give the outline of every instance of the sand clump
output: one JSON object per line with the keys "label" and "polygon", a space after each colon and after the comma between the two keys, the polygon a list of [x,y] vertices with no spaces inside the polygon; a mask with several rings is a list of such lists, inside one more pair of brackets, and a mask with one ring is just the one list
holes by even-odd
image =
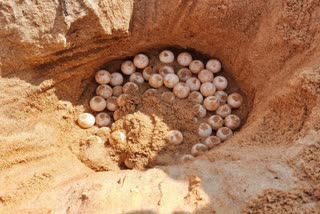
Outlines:
{"label": "sand clump", "polygon": [[317,199],[314,194],[316,192],[312,189],[297,189],[286,192],[284,192],[277,190],[267,190],[261,195],[249,202],[247,208],[243,210],[243,213],[250,214],[262,214],[285,213],[291,213],[295,214],[302,213],[318,213],[320,205],[314,206]]}
{"label": "sand clump", "polygon": [[[170,95],[165,87],[157,90],[150,89],[146,84],[140,87],[140,91],[133,92],[129,94],[130,99],[126,101],[126,105],[122,106],[117,110],[120,114],[119,119],[112,124],[110,135],[106,135],[111,138],[115,135],[114,140],[120,143],[110,144],[110,140],[104,138],[104,144],[94,145],[86,143],[81,146],[87,153],[80,153],[80,158],[86,165],[88,162],[84,156],[91,150],[95,150],[99,148],[103,151],[106,158],[115,155],[119,158],[114,158],[111,165],[128,168],[143,169],[157,165],[175,164],[178,157],[190,152],[192,146],[201,140],[197,133],[197,128],[202,120],[196,121],[195,116],[192,110],[193,106],[187,99],[180,99],[176,98],[173,100],[160,95]],[[169,130],[180,130],[183,134],[184,140],[182,144],[178,145],[170,145],[165,138]],[[102,164],[92,160],[88,166],[95,170],[100,169],[112,170],[103,163],[104,167],[98,166]],[[125,140],[115,139],[118,132],[122,133],[126,136]],[[102,154],[99,150],[98,154]],[[104,133],[102,130],[100,134]]]}
{"label": "sand clump", "polygon": [[115,138],[116,143],[112,146],[115,150],[121,157],[121,161],[125,163],[128,168],[133,168],[142,169],[148,166],[150,160],[156,156],[157,152],[164,148],[166,145],[166,141],[164,137],[168,129],[167,125],[159,118],[154,115],[149,116],[138,111],[132,114],[129,114],[118,120],[112,125],[111,137],[113,137],[113,133],[120,131],[126,135],[126,140],[122,141]]}
{"label": "sand clump", "polygon": [[301,167],[308,178],[309,178],[314,182],[319,184],[320,182],[320,143],[318,142],[316,143],[311,145],[303,149],[297,158],[297,161],[300,163]]}

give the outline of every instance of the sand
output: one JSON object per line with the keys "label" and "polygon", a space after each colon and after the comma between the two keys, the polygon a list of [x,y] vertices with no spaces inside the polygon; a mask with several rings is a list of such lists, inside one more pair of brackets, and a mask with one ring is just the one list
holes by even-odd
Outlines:
{"label": "sand", "polygon": [[[271,1],[167,1],[102,1],[94,2],[86,1],[66,1],[62,5],[60,1],[22,2],[0,2],[0,69],[1,73],[0,86],[0,213],[177,213],[181,212],[198,213],[258,213],[262,210],[271,213],[316,213],[319,209],[319,86],[319,60],[320,55],[319,36],[319,2],[291,0]],[[116,59],[125,59],[141,52],[158,51],[166,46],[176,50],[183,48],[220,59],[223,63],[226,75],[234,81],[245,96],[245,107],[237,113],[244,115],[245,123],[232,139],[190,163],[166,165],[169,158],[160,158],[161,164],[151,164],[151,170],[123,170],[123,165],[113,164],[125,159],[101,143],[97,149],[87,138],[93,135],[102,135],[98,128],[83,130],[77,126],[76,119],[80,112],[88,111],[88,101],[95,91],[94,72]],[[151,119],[141,115],[131,120],[138,124]],[[167,153],[175,152],[166,146],[153,160]],[[134,146],[129,161],[142,154]],[[171,126],[182,127],[178,119]],[[188,113],[180,116],[182,121],[188,118]],[[126,124],[119,120],[119,127]],[[145,164],[142,160],[138,168]],[[141,108],[142,113],[149,109]],[[169,113],[166,120],[171,121]],[[201,182],[195,185],[194,180]]]}

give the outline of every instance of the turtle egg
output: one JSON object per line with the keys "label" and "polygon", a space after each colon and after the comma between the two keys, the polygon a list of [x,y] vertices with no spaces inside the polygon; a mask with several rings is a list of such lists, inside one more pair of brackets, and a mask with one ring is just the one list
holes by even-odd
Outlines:
{"label": "turtle egg", "polygon": [[200,83],[199,79],[195,78],[196,77],[192,77],[188,79],[187,78],[186,82],[188,86],[189,86],[191,91],[198,91],[200,88],[201,83]]}
{"label": "turtle egg", "polygon": [[118,108],[119,107],[117,103],[117,97],[113,96],[109,98],[106,100],[106,108],[110,111],[116,111]]}
{"label": "turtle egg", "polygon": [[153,88],[149,88],[151,89],[147,89],[143,94],[143,96],[154,96],[154,97],[158,96],[158,90]]}
{"label": "turtle egg", "polygon": [[149,81],[150,76],[155,73],[154,69],[150,66],[149,66],[145,68],[144,69],[142,73],[143,77],[146,81]]}
{"label": "turtle egg", "polygon": [[193,106],[193,111],[194,115],[200,118],[204,118],[206,116],[207,112],[205,108],[200,104],[196,104],[198,105]]}
{"label": "turtle egg", "polygon": [[92,127],[95,123],[95,118],[92,114],[88,113],[84,113],[80,114],[78,119],[77,121],[80,127],[83,128],[88,128]]}
{"label": "turtle egg", "polygon": [[217,90],[223,90],[227,88],[228,84],[228,82],[226,78],[222,76],[218,76],[214,78],[213,82]]}
{"label": "turtle egg", "polygon": [[128,82],[124,84],[122,88],[123,92],[126,93],[134,92],[139,91],[139,87],[136,83],[132,82]]}
{"label": "turtle egg", "polygon": [[108,71],[104,70],[100,70],[96,73],[95,78],[96,82],[100,84],[108,84],[111,80],[111,75]]}
{"label": "turtle egg", "polygon": [[90,145],[95,144],[102,144],[105,142],[100,138],[102,137],[91,135],[93,136],[89,136],[86,140],[86,143]]}
{"label": "turtle egg", "polygon": [[137,68],[142,69],[148,66],[149,62],[149,60],[148,56],[147,56],[144,54],[138,54],[134,57],[133,62],[134,64]]}
{"label": "turtle egg", "polygon": [[213,130],[217,130],[223,126],[224,122],[223,118],[221,116],[217,115],[213,115],[208,118],[208,122],[212,128]]}
{"label": "turtle egg", "polygon": [[203,97],[200,92],[194,91],[193,92],[192,91],[188,97],[188,100],[193,103],[200,104],[203,102]]}
{"label": "turtle egg", "polygon": [[159,74],[163,76],[164,77],[169,74],[174,74],[174,68],[171,66],[166,65],[166,66],[161,67],[159,70]]}
{"label": "turtle egg", "polygon": [[176,145],[181,144],[183,141],[183,136],[181,132],[177,130],[170,130],[172,131],[168,131],[166,138],[168,142],[168,143]]}
{"label": "turtle egg", "polygon": [[150,77],[149,81],[149,85],[154,88],[160,88],[163,84],[163,77],[159,74],[152,74]]}
{"label": "turtle egg", "polygon": [[220,105],[218,109],[216,110],[216,114],[222,117],[223,118],[224,118],[229,115],[231,114],[231,109],[229,105],[225,104],[224,105]]}
{"label": "turtle egg", "polygon": [[206,123],[201,123],[199,126],[198,131],[198,135],[201,137],[207,137],[211,135],[212,131],[212,129],[210,125]]}
{"label": "turtle egg", "polygon": [[211,96],[213,96],[216,91],[216,89],[213,83],[207,82],[206,82],[202,84],[200,88],[200,91],[202,95],[206,97]]}
{"label": "turtle egg", "polygon": [[121,107],[122,106],[124,106],[130,102],[130,98],[129,94],[124,94],[120,95],[117,99],[117,105]]}
{"label": "turtle egg", "polygon": [[127,157],[124,161],[125,166],[129,169],[133,169],[135,167],[135,163],[129,159]]}
{"label": "turtle egg", "polygon": [[133,74],[136,70],[136,68],[133,62],[129,60],[125,61],[121,64],[121,69],[122,73],[126,74],[124,75],[129,75]]}
{"label": "turtle egg", "polygon": [[225,141],[232,137],[233,133],[231,129],[227,127],[221,127],[223,128],[218,129],[216,133],[216,136],[222,140],[220,141]]}
{"label": "turtle egg", "polygon": [[96,94],[99,96],[104,97],[102,98],[106,99],[112,96],[113,90],[109,85],[99,85],[96,89]]}
{"label": "turtle egg", "polygon": [[176,84],[173,89],[173,93],[176,94],[174,95],[181,99],[188,97],[189,93],[190,95],[190,90],[189,86],[186,83],[180,82]]}
{"label": "turtle egg", "polygon": [[111,80],[110,84],[113,86],[115,86],[122,85],[124,80],[123,76],[119,73],[117,72],[113,73],[111,75]]}
{"label": "turtle egg", "polygon": [[237,93],[233,93],[229,95],[227,99],[227,101],[230,107],[235,108],[239,108],[241,105],[243,101],[243,99],[241,95]]}
{"label": "turtle egg", "polygon": [[188,52],[184,52],[180,53],[177,57],[177,60],[178,64],[182,65],[183,66],[187,66],[191,63],[192,59],[191,53],[190,55]]}
{"label": "turtle egg", "polygon": [[174,103],[175,99],[175,96],[173,92],[169,91],[162,93],[161,96],[161,100],[167,103]]}
{"label": "turtle egg", "polygon": [[216,136],[210,136],[206,138],[203,143],[205,145],[210,149],[211,149],[221,143],[221,139]]}
{"label": "turtle egg", "polygon": [[191,149],[191,154],[195,157],[196,157],[203,154],[208,151],[208,147],[206,145],[199,143],[198,143],[194,145],[193,146]]}
{"label": "turtle egg", "polygon": [[173,88],[179,81],[179,77],[175,74],[167,74],[164,78],[163,83],[164,81],[164,85],[168,88]]}
{"label": "turtle egg", "polygon": [[226,117],[224,121],[225,121],[225,126],[231,129],[232,130],[233,130],[237,129],[240,125],[241,122],[239,117],[237,115],[231,114],[227,116]]}
{"label": "turtle egg", "polygon": [[214,76],[212,72],[206,69],[201,70],[198,74],[198,78],[202,83],[207,82],[212,82],[214,78]]}
{"label": "turtle egg", "polygon": [[220,102],[220,104],[226,104],[228,95],[225,91],[216,91],[214,95],[216,97],[217,97]]}
{"label": "turtle egg", "polygon": [[144,79],[141,73],[140,72],[136,72],[132,74],[131,73],[129,80],[131,82],[133,82],[137,84],[141,84],[144,83]]}
{"label": "turtle egg", "polygon": [[174,56],[173,52],[172,52],[168,50],[166,50],[162,51],[159,55],[159,60],[164,63],[172,63],[174,60]]}
{"label": "turtle egg", "polygon": [[210,111],[214,111],[219,108],[220,104],[219,100],[214,96],[209,96],[210,97],[206,97],[204,100],[204,106],[206,109]]}
{"label": "turtle egg", "polygon": [[127,138],[125,133],[123,131],[117,130],[113,132],[112,132],[110,136],[109,141],[111,145],[121,144],[125,144],[127,139],[125,138]]}
{"label": "turtle egg", "polygon": [[194,159],[195,158],[191,155],[189,154],[185,154],[180,157],[180,161],[181,163],[185,163]]}
{"label": "turtle egg", "polygon": [[90,107],[93,111],[98,111],[96,112],[103,111],[106,107],[106,102],[104,98],[100,96],[94,96],[90,101],[89,103]]}
{"label": "turtle egg", "polygon": [[221,65],[220,61],[216,59],[210,59],[206,64],[206,69],[207,69],[214,73],[218,73],[221,69],[222,66]]}
{"label": "turtle egg", "polygon": [[111,118],[109,114],[103,112],[98,114],[97,114],[95,118],[96,124],[100,127],[105,127],[110,126],[112,121],[111,122]]}
{"label": "turtle egg", "polygon": [[182,68],[178,70],[177,74],[180,80],[180,81],[185,82],[190,78],[192,77],[192,72],[187,68]]}
{"label": "turtle egg", "polygon": [[117,96],[117,97],[121,95],[123,92],[123,87],[121,86],[116,86],[114,87],[113,88],[113,94],[111,95],[116,96]]}
{"label": "turtle egg", "polygon": [[202,61],[198,60],[194,60],[189,64],[189,68],[192,73],[197,74],[202,70],[204,69],[204,65]]}

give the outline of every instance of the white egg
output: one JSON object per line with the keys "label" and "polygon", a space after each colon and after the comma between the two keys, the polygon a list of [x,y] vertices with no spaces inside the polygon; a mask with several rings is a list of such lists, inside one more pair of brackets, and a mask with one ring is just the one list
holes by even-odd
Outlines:
{"label": "white egg", "polygon": [[78,119],[77,121],[80,127],[83,128],[88,128],[92,127],[95,123],[95,118],[92,114],[88,113],[84,113],[80,114]]}
{"label": "white egg", "polygon": [[152,67],[151,66],[149,66],[145,68],[144,69],[142,73],[143,77],[146,81],[149,81],[150,76],[155,73],[156,73]]}
{"label": "white egg", "polygon": [[180,161],[181,163],[185,163],[190,161],[194,159],[195,158],[191,155],[189,154],[185,154],[180,157]]}
{"label": "white egg", "polygon": [[109,98],[106,100],[106,106],[107,110],[112,111],[116,111],[119,107],[117,103],[117,97],[113,96]]}
{"label": "white egg", "polygon": [[174,92],[175,96],[181,99],[186,98],[188,97],[190,93],[190,89],[188,85],[186,83],[180,82],[176,84],[173,89],[173,94]]}
{"label": "white egg", "polygon": [[194,77],[192,77],[188,79],[187,78],[186,82],[188,86],[189,86],[191,91],[197,91],[199,90],[201,85],[200,80]]}
{"label": "white egg", "polygon": [[222,117],[223,118],[224,118],[229,115],[231,114],[231,109],[229,105],[225,104],[224,105],[220,105],[218,109],[216,110],[216,114]]}
{"label": "white egg", "polygon": [[121,95],[123,92],[123,87],[121,86],[115,86],[114,88],[113,86],[113,91],[112,95],[117,97]]}
{"label": "white egg", "polygon": [[204,118],[206,116],[207,112],[205,108],[204,109],[203,105],[199,104],[195,104],[197,105],[193,106],[193,112],[196,117],[200,118]]}
{"label": "white egg", "polygon": [[134,64],[137,68],[142,69],[148,66],[149,62],[149,60],[148,56],[147,56],[144,54],[138,54],[134,57],[133,62]]}
{"label": "white egg", "polygon": [[212,128],[213,130],[217,130],[223,126],[224,122],[223,118],[221,116],[217,115],[213,115],[208,118],[208,122]]}
{"label": "white egg", "polygon": [[100,70],[96,73],[95,78],[96,82],[100,84],[108,84],[111,80],[111,75],[108,71],[104,70]]}
{"label": "white egg", "polygon": [[130,75],[136,71],[136,68],[133,62],[129,60],[125,61],[121,64],[121,69],[122,73],[126,75]]}
{"label": "white egg", "polygon": [[241,124],[241,120],[240,119],[237,115],[231,114],[227,116],[226,117],[224,120],[226,128],[227,127],[231,129],[231,130],[235,130],[235,129],[239,128],[240,124]]}
{"label": "white egg", "polygon": [[243,100],[242,96],[238,93],[233,93],[229,95],[227,99],[227,103],[228,103],[230,107],[235,108],[239,108],[242,104]]}
{"label": "white egg", "polygon": [[172,131],[168,131],[166,138],[168,142],[168,143],[176,145],[181,144],[183,141],[183,136],[181,132],[177,130],[170,130]]}
{"label": "white egg", "polygon": [[173,52],[172,52],[168,50],[166,50],[162,51],[159,55],[159,60],[164,63],[172,63],[174,60],[174,56]]}
{"label": "white egg", "polygon": [[214,73],[218,73],[221,69],[222,66],[219,60],[215,59],[213,59],[209,60],[206,64],[206,69],[207,69],[213,72]]}
{"label": "white egg", "polygon": [[218,109],[220,105],[220,103],[218,99],[214,96],[208,96],[210,97],[206,97],[204,100],[204,104],[203,104],[206,109],[210,111],[214,111]]}
{"label": "white egg", "polygon": [[193,91],[193,93],[192,91],[188,97],[188,100],[193,103],[200,104],[202,103],[204,98],[203,97],[201,93],[196,91]]}
{"label": "white egg", "polygon": [[178,70],[177,74],[180,80],[180,81],[185,82],[190,78],[192,77],[192,72],[187,68],[182,68]]}
{"label": "white egg", "polygon": [[183,52],[181,53],[177,56],[177,61],[180,65],[184,66],[188,66],[191,63],[192,59],[191,53],[190,55],[188,52]]}
{"label": "white egg", "polygon": [[198,74],[198,78],[201,82],[202,83],[208,82],[212,82],[214,78],[214,76],[212,72],[206,69],[201,70]]}
{"label": "white egg", "polygon": [[104,97],[102,98],[106,99],[112,96],[113,92],[113,89],[108,85],[99,85],[96,89],[96,94],[99,96]]}
{"label": "white egg", "polygon": [[208,147],[206,145],[199,143],[198,143],[194,145],[193,146],[191,149],[191,154],[195,157],[196,157],[203,154],[208,151]]}
{"label": "white egg", "polygon": [[217,97],[220,102],[221,105],[226,104],[228,95],[225,91],[216,91],[214,95],[216,97]]}
{"label": "white egg", "polygon": [[213,96],[216,91],[216,89],[213,83],[207,82],[206,82],[202,84],[200,88],[200,91],[201,93],[204,97]]}
{"label": "white egg", "polygon": [[119,73],[117,72],[115,72],[111,74],[111,80],[110,84],[113,86],[115,86],[122,85],[124,80],[123,76]]}
{"label": "white egg", "polygon": [[139,91],[139,87],[136,83],[132,82],[128,82],[124,84],[122,88],[123,93],[130,93]]}
{"label": "white egg", "polygon": [[132,74],[131,73],[129,80],[131,82],[133,82],[137,84],[141,84],[144,83],[144,79],[141,73],[140,72],[136,72]]}
{"label": "white egg", "polygon": [[152,74],[149,80],[149,85],[154,88],[160,88],[163,84],[163,77],[159,74]]}
{"label": "white egg", "polygon": [[93,111],[98,111],[96,112],[103,111],[106,107],[106,102],[104,98],[100,96],[94,96],[90,101],[89,103],[90,107]]}
{"label": "white egg", "polygon": [[216,133],[216,136],[222,140],[220,141],[225,141],[231,138],[233,134],[232,130],[230,128],[226,127],[221,127],[223,128],[218,129]]}
{"label": "white egg", "polygon": [[164,85],[168,88],[173,88],[179,81],[179,77],[175,74],[167,74],[164,78],[163,83],[164,81]]}
{"label": "white egg", "polygon": [[169,74],[174,74],[174,68],[171,66],[166,65],[166,66],[161,67],[159,70],[159,74],[164,77]]}
{"label": "white egg", "polygon": [[217,90],[223,90],[227,88],[228,84],[228,82],[226,78],[222,76],[218,76],[214,78],[213,82]]}
{"label": "white egg", "polygon": [[205,139],[203,144],[205,145],[210,149],[211,149],[220,144],[221,143],[221,139],[216,136],[210,136]]}
{"label": "white egg", "polygon": [[96,124],[100,127],[105,127],[110,126],[112,121],[110,115],[106,113],[102,112],[102,113],[97,114],[95,118]]}
{"label": "white egg", "polygon": [[189,68],[192,73],[197,74],[202,70],[204,69],[204,65],[202,61],[198,60],[194,60],[189,64]]}
{"label": "white egg", "polygon": [[198,131],[198,135],[201,137],[207,137],[211,135],[212,131],[212,129],[210,125],[206,123],[201,123],[199,126]]}

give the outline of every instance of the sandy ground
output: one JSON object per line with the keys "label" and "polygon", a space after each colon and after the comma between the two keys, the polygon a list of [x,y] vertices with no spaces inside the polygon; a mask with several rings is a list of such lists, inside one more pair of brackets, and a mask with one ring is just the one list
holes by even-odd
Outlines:
{"label": "sandy ground", "polygon": [[[320,52],[319,39],[320,6],[317,0],[245,1],[237,2],[229,0],[179,1],[65,1],[17,2],[0,0],[0,69],[1,73],[0,86],[0,213],[242,213],[320,213],[320,170],[319,166],[320,148],[319,134]],[[80,112],[87,110],[87,102],[96,87],[93,78],[94,72],[112,60],[134,55],[138,52],[171,46],[194,49],[204,54],[217,57],[223,62],[226,72],[235,80],[246,97],[249,113],[246,123],[232,139],[191,163],[157,167],[143,171],[112,169],[104,171],[93,170],[79,159],[78,152],[79,143],[98,130],[94,128],[87,130],[80,129],[75,122]]]}

